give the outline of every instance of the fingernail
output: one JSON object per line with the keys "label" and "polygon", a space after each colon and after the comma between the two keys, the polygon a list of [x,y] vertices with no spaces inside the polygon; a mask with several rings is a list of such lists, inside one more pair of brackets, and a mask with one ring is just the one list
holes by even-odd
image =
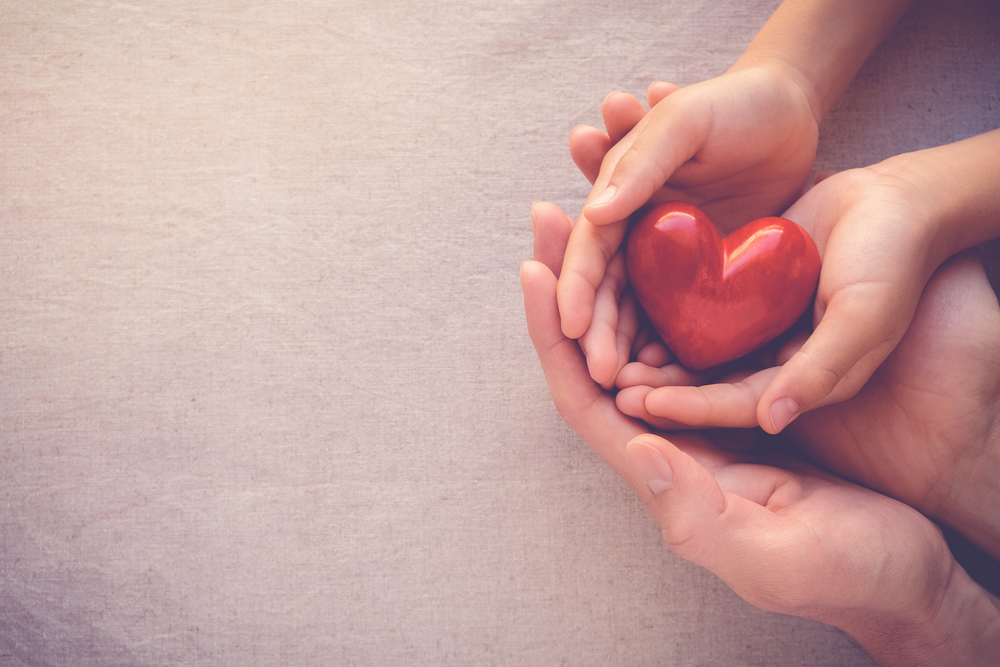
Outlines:
{"label": "fingernail", "polygon": [[608,186],[604,191],[588,204],[588,207],[597,207],[605,205],[611,202],[614,198],[616,196],[617,190],[615,186]]}
{"label": "fingernail", "polygon": [[638,471],[646,482],[653,494],[657,495],[673,486],[673,475],[672,470],[667,462],[657,449],[645,443],[638,443],[629,448],[634,462]]}
{"label": "fingernail", "polygon": [[771,407],[770,414],[772,427],[776,433],[785,428],[799,413],[799,406],[793,399],[786,397],[774,402]]}

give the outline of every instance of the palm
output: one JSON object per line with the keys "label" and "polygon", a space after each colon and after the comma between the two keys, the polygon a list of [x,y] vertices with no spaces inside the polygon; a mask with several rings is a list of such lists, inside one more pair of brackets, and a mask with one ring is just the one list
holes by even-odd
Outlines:
{"label": "palm", "polygon": [[[746,560],[749,547],[709,563],[742,597],[757,606],[776,612],[811,617],[831,622],[820,614],[833,608],[852,609],[870,604],[869,595],[889,606],[926,595],[913,584],[917,581],[937,582],[940,575],[934,568],[947,549],[939,532],[922,515],[901,503],[789,460],[776,467],[752,464],[731,464],[712,471],[722,488],[735,490],[727,494],[727,505],[757,517],[750,539],[772,545],[763,559]],[[894,562],[907,576],[900,578],[887,577],[877,582],[879,590],[873,595],[868,582],[858,582],[858,572],[867,572],[874,562]],[[681,549],[679,555],[691,557]]]}
{"label": "palm", "polygon": [[909,330],[889,357],[853,399],[806,413],[792,424],[793,432],[817,462],[860,482],[883,491],[932,515],[956,481],[956,468],[980,455],[1000,389],[1000,309],[977,258],[963,255],[942,268],[929,282]]}

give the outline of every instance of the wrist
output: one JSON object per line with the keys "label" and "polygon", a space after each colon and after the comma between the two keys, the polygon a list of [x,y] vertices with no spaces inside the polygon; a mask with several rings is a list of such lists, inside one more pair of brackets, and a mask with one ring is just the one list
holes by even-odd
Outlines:
{"label": "wrist", "polygon": [[949,229],[945,223],[947,210],[946,199],[940,189],[941,181],[934,161],[919,151],[897,155],[865,168],[869,172],[875,174],[877,180],[883,187],[881,196],[889,198],[894,196],[896,201],[905,205],[908,212],[905,227],[900,227],[900,232],[910,233],[917,240],[912,247],[922,249],[921,253],[913,258],[915,262],[922,263],[921,267],[925,281],[947,259],[956,253],[950,250],[951,243],[946,241]]}
{"label": "wrist", "polygon": [[934,246],[937,265],[957,253],[1000,235],[1000,198],[995,197],[1000,185],[1000,129],[948,144],[895,156],[869,168],[880,173],[906,180],[913,185],[912,191],[925,218],[929,218],[934,230]]}
{"label": "wrist", "polygon": [[996,665],[1000,655],[1000,612],[994,598],[974,582],[959,565],[952,558],[949,576],[939,593],[928,604],[915,606],[903,613],[893,616],[859,613],[854,619],[840,626],[866,649],[882,667],[916,667],[948,664],[956,667]]}
{"label": "wrist", "polygon": [[792,62],[778,55],[772,55],[755,50],[748,49],[729,70],[729,72],[756,70],[772,80],[777,82],[787,91],[790,98],[800,98],[808,108],[818,126],[825,112],[820,93],[815,83],[808,74],[799,68]]}
{"label": "wrist", "polygon": [[801,74],[815,93],[814,114],[818,123],[870,54],[907,8],[911,0],[785,0],[749,45],[742,59],[774,58],[788,64]]}

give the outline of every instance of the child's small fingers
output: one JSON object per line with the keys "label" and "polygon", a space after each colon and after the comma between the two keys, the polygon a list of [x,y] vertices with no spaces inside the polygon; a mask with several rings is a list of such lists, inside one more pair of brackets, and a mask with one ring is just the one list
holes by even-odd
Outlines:
{"label": "child's small fingers", "polygon": [[777,350],[775,360],[775,365],[781,366],[788,362],[802,347],[808,339],[812,332],[804,330],[797,333]]}
{"label": "child's small fingers", "polygon": [[603,132],[597,128],[584,125],[580,125],[573,129],[569,136],[569,147],[571,158],[591,184],[595,182],[600,172],[601,163],[613,144],[609,137]]}
{"label": "child's small fingers", "polygon": [[597,289],[600,285],[608,264],[620,245],[625,234],[627,221],[601,226],[593,225],[585,218],[581,218],[575,225],[568,241],[557,288],[557,296],[563,331],[567,337],[578,339],[588,330],[592,320]]}
{"label": "child's small fingers", "polygon": [[651,109],[663,99],[673,92],[679,90],[679,86],[671,83],[659,81],[655,81],[648,87],[646,95],[647,103]]}
{"label": "child's small fingers", "polygon": [[778,433],[801,413],[819,406],[848,399],[857,393],[895,346],[905,329],[898,326],[899,318],[892,304],[878,304],[878,300],[835,298],[829,302],[819,325],[802,347],[784,364],[762,395],[757,408],[757,415],[760,426],[770,433]]}
{"label": "child's small fingers", "polygon": [[650,414],[697,427],[749,428],[757,426],[757,407],[759,398],[777,372],[778,368],[771,368],[753,374],[737,382],[713,384],[701,386],[663,386],[649,392],[644,399],[644,407]]}
{"label": "child's small fingers", "polygon": [[636,360],[649,366],[658,367],[667,366],[673,359],[673,355],[662,341],[656,340],[648,343],[640,348],[636,355]]}
{"label": "child's small fingers", "polygon": [[607,132],[612,145],[618,143],[645,115],[647,111],[640,101],[630,94],[615,91],[609,94],[602,103],[601,110]]}
{"label": "child's small fingers", "polygon": [[633,386],[619,391],[615,398],[618,409],[625,415],[644,421],[652,428],[663,431],[670,431],[690,428],[690,425],[685,424],[651,414],[645,407],[645,397],[653,388],[643,386]]}
{"label": "child's small fingers", "polygon": [[584,208],[584,215],[595,224],[602,225],[626,218],[643,205],[659,190],[677,169],[696,153],[710,129],[703,109],[680,103],[673,108],[668,104],[660,104],[650,111],[632,131],[612,148],[602,165],[601,173]]}
{"label": "child's small fingers", "polygon": [[623,252],[619,251],[613,256],[595,293],[594,308],[591,324],[580,340],[580,344],[587,357],[588,367],[594,381],[606,388],[611,387],[619,369],[627,359],[620,361],[619,348],[619,304],[627,282],[627,276]]}
{"label": "child's small fingers", "polygon": [[557,205],[547,202],[533,202],[531,209],[531,220],[533,232],[534,250],[533,259],[546,265],[555,276],[559,276],[566,247],[574,222]]}
{"label": "child's small fingers", "polygon": [[669,364],[659,367],[646,364],[642,362],[633,362],[628,364],[619,372],[617,384],[618,388],[640,385],[656,388],[666,386],[695,386],[700,384],[706,379],[702,373],[690,371],[679,364]]}

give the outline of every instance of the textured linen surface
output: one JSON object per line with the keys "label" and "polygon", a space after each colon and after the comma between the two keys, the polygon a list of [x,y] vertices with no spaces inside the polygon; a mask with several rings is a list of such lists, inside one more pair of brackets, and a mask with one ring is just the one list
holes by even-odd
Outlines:
{"label": "textured linen surface", "polygon": [[[575,216],[589,188],[569,159],[565,138],[577,123],[600,124],[599,101],[612,89],[642,95],[652,79],[688,84],[725,72],[778,4],[777,0],[502,1],[136,0],[5,0],[0,10],[0,659],[2,667],[350,665],[871,665],[863,651],[833,627],[758,611],[712,575],[671,555],[638,500],[557,416],[526,333],[516,269],[531,252],[530,201],[553,200]],[[998,12],[993,2],[918,2],[866,65],[823,124],[817,168],[842,170],[1000,126]]]}

